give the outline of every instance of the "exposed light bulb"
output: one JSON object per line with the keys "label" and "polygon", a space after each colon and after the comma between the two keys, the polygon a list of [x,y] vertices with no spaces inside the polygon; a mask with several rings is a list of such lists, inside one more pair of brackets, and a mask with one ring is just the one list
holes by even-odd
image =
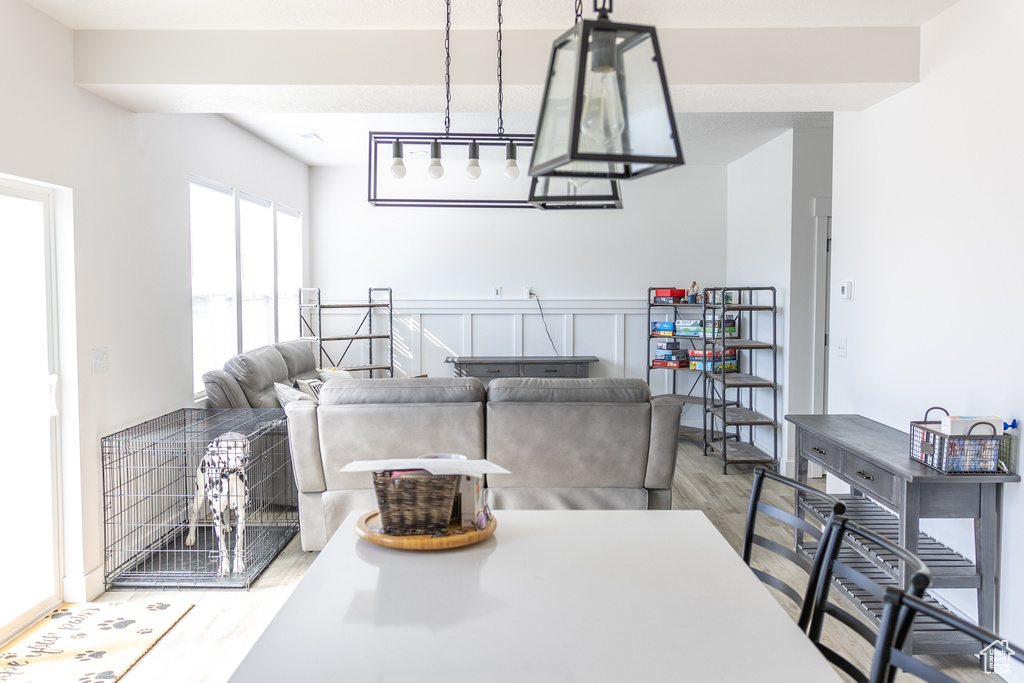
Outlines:
{"label": "exposed light bulb", "polygon": [[625,127],[625,120],[616,67],[615,31],[594,31],[591,43],[591,72],[581,118],[581,132],[609,152],[614,152],[614,143],[621,137]]}
{"label": "exposed light bulb", "polygon": [[435,140],[430,143],[431,159],[428,168],[428,173],[431,178],[435,179],[439,179],[443,176],[444,172],[443,166],[441,164],[441,147],[439,141]]}
{"label": "exposed light bulb", "polygon": [[403,178],[406,174],[406,168],[404,164],[403,157],[402,142],[397,140],[393,144],[393,160],[390,169],[391,174],[394,178],[399,179]]}
{"label": "exposed light bulb", "polygon": [[481,175],[481,168],[479,162],[479,145],[476,141],[470,143],[469,148],[469,160],[466,169],[466,174],[471,179],[478,179]]}
{"label": "exposed light bulb", "polygon": [[515,143],[509,142],[506,147],[506,162],[504,170],[504,176],[510,180],[514,180],[518,178],[520,174],[520,170],[517,164],[517,153]]}

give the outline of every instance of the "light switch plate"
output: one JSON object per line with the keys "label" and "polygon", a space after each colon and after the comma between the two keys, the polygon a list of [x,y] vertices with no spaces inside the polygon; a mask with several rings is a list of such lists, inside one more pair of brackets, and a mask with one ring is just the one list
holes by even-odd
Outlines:
{"label": "light switch plate", "polygon": [[106,347],[92,349],[92,372],[95,374],[106,373],[109,369],[109,353]]}

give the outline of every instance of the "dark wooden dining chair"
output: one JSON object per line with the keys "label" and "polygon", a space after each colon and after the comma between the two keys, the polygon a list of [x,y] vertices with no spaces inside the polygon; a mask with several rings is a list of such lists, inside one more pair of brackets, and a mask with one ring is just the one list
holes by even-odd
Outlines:
{"label": "dark wooden dining chair", "polygon": [[[827,617],[860,636],[873,648],[877,640],[886,587],[896,586],[897,580],[879,566],[884,564],[893,567],[905,562],[909,578],[908,593],[920,599],[931,582],[930,570],[920,558],[883,536],[840,515],[836,517],[832,536],[825,551],[821,553],[821,569],[812,603],[808,636],[829,661],[859,683],[869,683],[870,670],[861,670],[848,655],[838,652],[822,642],[822,630]],[[897,623],[892,642],[895,647],[902,647],[908,638],[912,624],[909,619]],[[862,555],[863,548],[869,550],[869,558]],[[837,600],[832,597],[837,594],[846,599]],[[856,605],[859,615],[851,610]]]}
{"label": "dark wooden dining chair", "polygon": [[901,650],[895,643],[899,630],[908,627],[918,615],[940,622],[978,641],[978,652],[982,659],[983,670],[989,673],[1003,673],[997,669],[995,657],[1002,656],[1024,662],[1024,648],[1010,643],[996,634],[956,616],[937,604],[925,601],[893,586],[886,588],[883,598],[885,606],[876,645],[869,683],[891,683],[898,669],[930,683],[956,683],[956,679],[952,678],[925,661]]}
{"label": "dark wooden dining chair", "polygon": [[[760,580],[790,598],[801,609],[796,623],[806,632],[810,620],[812,600],[820,569],[820,552],[815,552],[815,548],[824,548],[834,525],[834,519],[845,510],[844,504],[838,499],[802,483],[767,470],[763,466],[754,469],[754,477],[748,509],[741,555],[743,560]],[[821,529],[804,518],[798,516],[791,510],[784,510],[761,500],[766,479],[792,490],[795,509],[800,496],[814,498],[825,503],[832,511]],[[807,574],[807,582],[798,588],[791,576],[786,580],[763,567],[752,564],[753,548],[755,544],[783,558]],[[794,549],[795,543],[791,541],[788,546],[757,532],[757,522],[760,515],[765,515],[781,522],[789,527],[786,533],[803,547],[811,549],[802,552]],[[804,546],[802,536],[810,536],[816,541]]]}

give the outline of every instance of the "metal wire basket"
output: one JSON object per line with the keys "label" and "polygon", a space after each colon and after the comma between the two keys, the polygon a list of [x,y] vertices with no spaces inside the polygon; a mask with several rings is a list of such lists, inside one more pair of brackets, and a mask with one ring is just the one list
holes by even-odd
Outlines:
{"label": "metal wire basket", "polygon": [[393,535],[440,534],[448,531],[458,479],[456,475],[407,474],[399,472],[381,471],[373,473],[373,478],[383,532]]}
{"label": "metal wire basket", "polygon": [[940,410],[949,414],[944,408],[934,407],[926,411],[924,421],[911,421],[910,457],[941,472],[954,474],[1004,473],[1008,471],[1011,458],[1011,436],[1005,435],[974,433],[975,428],[980,428],[979,432],[990,426],[995,433],[995,427],[987,423],[979,423],[973,426],[968,434],[952,436],[939,431],[940,421],[928,421],[928,415],[933,410]]}

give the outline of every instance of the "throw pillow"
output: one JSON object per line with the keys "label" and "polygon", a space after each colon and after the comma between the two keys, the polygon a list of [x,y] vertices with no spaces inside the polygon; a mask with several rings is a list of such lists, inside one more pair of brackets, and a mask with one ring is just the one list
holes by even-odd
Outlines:
{"label": "throw pillow", "polygon": [[295,381],[295,388],[314,399],[319,400],[320,395],[320,391],[323,385],[323,381],[316,379],[300,379]]}
{"label": "throw pillow", "polygon": [[307,400],[314,401],[317,400],[299,390],[279,382],[275,382],[274,387],[281,407],[283,407],[288,403],[299,400]]}
{"label": "throw pillow", "polygon": [[353,378],[350,372],[336,368],[329,368],[327,369],[322,369],[318,371],[318,376],[321,381],[326,382],[332,379],[353,379]]}

